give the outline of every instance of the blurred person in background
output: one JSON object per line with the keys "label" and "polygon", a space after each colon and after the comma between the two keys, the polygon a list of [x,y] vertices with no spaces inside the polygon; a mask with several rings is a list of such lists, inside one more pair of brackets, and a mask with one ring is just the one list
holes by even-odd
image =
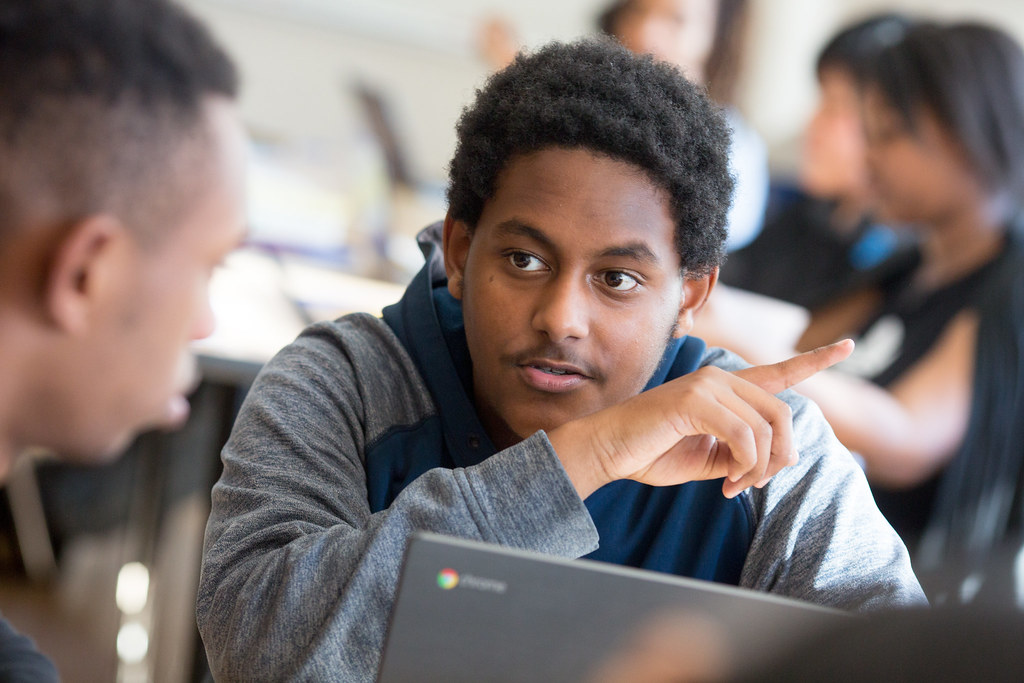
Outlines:
{"label": "blurred person in background", "polygon": [[764,229],[751,244],[731,254],[721,270],[720,283],[790,302],[814,310],[846,292],[886,278],[888,273],[905,266],[907,258],[913,258],[913,241],[908,230],[896,231],[872,219],[873,194],[867,161],[867,148],[861,118],[859,86],[862,72],[869,67],[880,50],[900,40],[910,21],[899,14],[876,14],[843,28],[828,41],[818,55],[815,69],[819,87],[819,103],[805,129],[798,176],[799,194],[789,199],[767,219]]}
{"label": "blurred person in background", "polygon": [[[732,131],[730,146],[730,171],[736,179],[733,200],[728,216],[727,251],[739,249],[755,238],[762,228],[768,196],[769,177],[767,151],[761,138],[744,119],[735,105],[735,94],[742,65],[748,13],[748,0],[617,0],[603,10],[597,20],[599,30],[638,54],[648,54],[677,66],[693,82],[705,86],[711,98],[724,108],[727,121]],[[496,71],[510,63],[519,48],[514,31],[503,19],[495,17],[482,26],[478,42],[480,51]]]}
{"label": "blurred person in background", "polygon": [[[1014,585],[998,582],[1020,545],[1024,428],[1024,256],[1021,215],[1024,192],[1024,53],[1012,38],[998,28],[974,23],[949,24],[923,23],[909,28],[902,40],[882,50],[863,80],[868,157],[881,220],[912,226],[920,243],[920,254],[906,269],[879,283],[857,290],[816,311],[796,347],[809,349],[827,340],[852,335],[858,342],[852,357],[832,371],[820,373],[796,388],[819,404],[842,442],[862,457],[879,506],[910,547],[923,584],[935,602],[981,600],[991,589],[1001,601],[1014,600]],[[794,348],[766,348],[757,331],[716,333],[705,316],[695,332],[756,362],[786,357]]]}
{"label": "blurred person in background", "polygon": [[[235,108],[236,76],[232,63],[198,22],[165,0],[7,0],[0,11],[0,189],[0,427],[0,475],[6,476],[16,458],[28,448],[41,448],[74,463],[102,463],[117,456],[140,430],[181,425],[190,411],[186,397],[198,377],[188,344],[211,333],[213,322],[206,289],[213,269],[243,238],[245,136]],[[0,678],[6,681],[55,681],[53,666],[5,622],[0,622]]]}
{"label": "blurred person in background", "polygon": [[748,0],[617,0],[603,11],[598,20],[599,28],[634,52],[648,54],[676,65],[694,82],[705,86],[712,99],[723,107],[732,135],[730,150],[730,170],[735,179],[733,202],[729,212],[727,250],[732,251],[743,247],[756,237],[762,229],[768,194],[769,181],[767,151],[761,138],[742,116],[735,105],[736,88],[742,67],[749,9]]}

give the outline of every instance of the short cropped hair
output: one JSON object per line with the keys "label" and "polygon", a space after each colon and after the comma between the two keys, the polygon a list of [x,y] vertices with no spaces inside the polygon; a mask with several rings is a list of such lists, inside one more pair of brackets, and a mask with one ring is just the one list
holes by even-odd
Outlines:
{"label": "short cropped hair", "polygon": [[908,30],[903,39],[882,51],[865,79],[865,86],[878,92],[897,113],[908,131],[916,133],[919,117],[923,111],[931,112],[943,127],[961,146],[979,179],[990,191],[1007,193],[1020,207],[1024,199],[1024,52],[1014,39],[996,27],[971,22],[948,24],[922,22]]}
{"label": "short cropped hair", "polygon": [[199,22],[169,0],[4,0],[0,12],[0,238],[32,219],[64,224],[99,213],[113,212],[144,238],[159,235],[173,211],[186,201],[189,183],[198,183],[196,161],[207,133],[202,112],[208,96],[235,97],[238,85],[234,65]]}
{"label": "short cropped hair", "polygon": [[549,148],[583,149],[634,165],[666,193],[675,225],[675,245],[685,274],[702,277],[721,263],[733,183],[728,166],[729,132],[722,114],[699,87],[687,81],[676,67],[635,54],[607,39],[591,39],[570,44],[552,43],[534,53],[519,55],[509,67],[491,77],[464,111],[457,126],[457,148],[450,166],[448,194],[450,216],[475,228],[486,202],[494,195],[498,176],[514,157]]}

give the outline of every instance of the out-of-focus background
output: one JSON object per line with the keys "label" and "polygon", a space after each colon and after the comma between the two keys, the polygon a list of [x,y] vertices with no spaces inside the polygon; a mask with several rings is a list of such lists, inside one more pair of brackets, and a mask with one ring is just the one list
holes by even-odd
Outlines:
{"label": "out-of-focus background", "polygon": [[[202,681],[206,667],[194,624],[195,588],[210,489],[219,472],[218,454],[239,403],[260,365],[308,322],[351,310],[377,310],[396,299],[419,263],[412,237],[419,228],[443,217],[446,165],[455,147],[454,123],[491,70],[476,43],[483,23],[494,16],[506,20],[526,47],[595,33],[595,18],[605,4],[596,0],[180,0],[206,22],[236,60],[242,73],[242,112],[254,138],[250,179],[250,245],[232,258],[213,287],[219,330],[200,346],[205,381],[193,400],[193,417],[182,433],[143,435],[122,461],[108,467],[84,471],[54,464],[43,455],[22,462],[2,494],[0,550],[0,610],[54,658],[66,681]],[[791,183],[801,133],[817,99],[813,59],[827,37],[850,20],[884,9],[942,18],[976,18],[992,21],[1024,41],[1024,4],[1019,0],[754,0],[736,106],[767,145],[773,184]]]}
{"label": "out-of-focus background", "polygon": [[[553,39],[570,39],[594,32],[595,18],[604,4],[598,0],[518,0],[514,2],[495,0],[185,0],[185,4],[207,21],[240,62],[244,76],[243,109],[255,133],[298,144],[327,145],[343,151],[358,133],[359,111],[347,95],[355,82],[366,82],[386,98],[414,178],[441,183],[454,143],[453,123],[489,71],[477,54],[476,37],[481,20],[494,15],[506,18],[529,48]],[[888,2],[869,0],[753,0],[745,67],[738,93],[740,110],[766,140],[776,169],[788,172],[793,144],[811,110],[816,95],[812,60],[825,39],[842,24],[873,11],[893,9],[947,18],[986,18],[1024,39],[1024,5],[1017,0],[895,0]]]}
{"label": "out-of-focus background", "polygon": [[[481,26],[492,17],[504,20],[527,50],[553,39],[567,40],[596,33],[596,17],[607,4],[598,0],[485,0],[182,0],[210,25],[240,64],[243,78],[242,109],[257,144],[253,174],[252,225],[254,242],[305,246],[336,257],[349,270],[403,282],[420,263],[410,239],[395,239],[383,246],[381,231],[408,238],[429,221],[442,218],[446,166],[455,146],[454,122],[492,69],[479,50]],[[941,18],[988,19],[1024,39],[1024,6],[1016,0],[896,0],[891,3],[871,0],[752,0],[743,64],[736,93],[737,109],[766,144],[773,183],[786,185],[794,174],[802,131],[817,100],[814,59],[825,40],[844,24],[878,10],[894,10]],[[389,245],[386,268],[373,260]]]}

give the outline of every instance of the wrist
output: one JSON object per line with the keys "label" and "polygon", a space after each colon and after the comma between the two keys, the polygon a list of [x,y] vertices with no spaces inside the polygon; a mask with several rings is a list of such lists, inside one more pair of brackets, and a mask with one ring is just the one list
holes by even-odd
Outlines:
{"label": "wrist", "polygon": [[585,499],[596,490],[616,479],[608,471],[593,445],[595,431],[588,417],[568,422],[548,432],[547,436],[566,473],[581,499]]}

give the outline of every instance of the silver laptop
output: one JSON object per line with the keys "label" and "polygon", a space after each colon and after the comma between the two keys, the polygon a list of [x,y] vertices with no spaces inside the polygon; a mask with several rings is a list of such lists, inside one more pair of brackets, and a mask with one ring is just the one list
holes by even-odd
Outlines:
{"label": "silver laptop", "polygon": [[706,626],[724,646],[733,673],[747,673],[806,637],[854,618],[848,613],[735,587],[588,560],[568,560],[483,543],[423,533],[414,534],[407,549],[378,676],[378,683],[519,681],[588,682],[610,658],[621,655],[645,628],[656,626],[661,618]]}

